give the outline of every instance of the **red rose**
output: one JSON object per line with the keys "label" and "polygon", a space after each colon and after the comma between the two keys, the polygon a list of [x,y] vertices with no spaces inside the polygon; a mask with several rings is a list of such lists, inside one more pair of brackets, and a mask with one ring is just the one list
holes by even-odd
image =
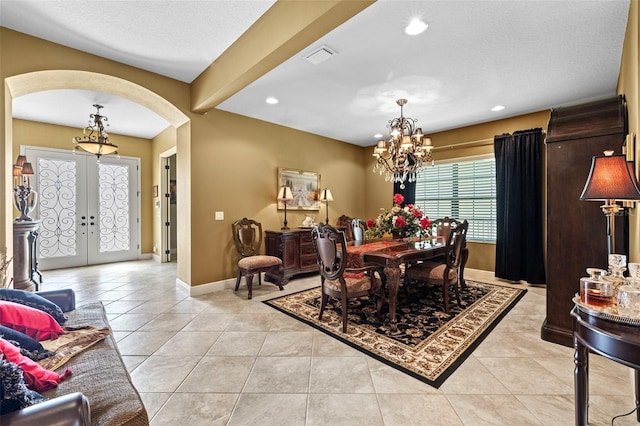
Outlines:
{"label": "red rose", "polygon": [[399,205],[403,203],[404,201],[404,197],[400,194],[395,194],[393,198],[393,203]]}
{"label": "red rose", "polygon": [[370,220],[367,220],[367,226],[368,228],[372,228],[376,226],[376,221],[372,219],[368,219]]}
{"label": "red rose", "polygon": [[422,217],[423,213],[418,209],[413,209],[412,212],[413,217],[420,219]]}
{"label": "red rose", "polygon": [[396,227],[403,227],[407,225],[407,223],[404,218],[400,217],[397,217],[395,224]]}
{"label": "red rose", "polygon": [[426,217],[422,219],[421,218],[420,225],[423,229],[427,229],[431,226],[432,222],[433,221],[430,221],[428,217]]}

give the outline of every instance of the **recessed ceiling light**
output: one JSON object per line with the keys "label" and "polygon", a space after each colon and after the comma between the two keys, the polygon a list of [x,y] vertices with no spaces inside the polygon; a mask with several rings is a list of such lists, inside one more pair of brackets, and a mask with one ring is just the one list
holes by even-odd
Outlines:
{"label": "recessed ceiling light", "polygon": [[414,18],[405,29],[406,34],[411,35],[416,35],[421,33],[427,29],[428,26],[429,25],[417,18]]}
{"label": "recessed ceiling light", "polygon": [[494,111],[495,112],[503,110],[505,107],[502,105],[497,105],[492,108],[491,107],[491,111]]}
{"label": "recessed ceiling light", "polygon": [[377,139],[382,137],[383,135],[379,133],[378,133],[374,135],[374,139],[375,138]]}
{"label": "recessed ceiling light", "polygon": [[277,98],[272,97],[268,97],[267,99],[266,97],[266,103],[271,104],[277,104],[279,102]]}

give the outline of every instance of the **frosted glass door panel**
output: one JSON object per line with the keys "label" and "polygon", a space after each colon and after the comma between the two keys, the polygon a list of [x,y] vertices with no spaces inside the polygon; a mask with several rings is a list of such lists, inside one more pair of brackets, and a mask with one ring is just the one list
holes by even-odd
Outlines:
{"label": "frosted glass door panel", "polygon": [[138,259],[138,160],[106,157],[97,162],[95,156],[59,150],[27,148],[26,155],[35,166],[35,189],[39,195],[35,217],[42,221],[38,241],[39,268],[43,270]]}

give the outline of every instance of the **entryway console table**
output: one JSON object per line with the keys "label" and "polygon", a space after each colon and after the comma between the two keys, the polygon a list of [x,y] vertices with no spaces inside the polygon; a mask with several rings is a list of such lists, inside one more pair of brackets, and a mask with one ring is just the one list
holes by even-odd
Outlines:
{"label": "entryway console table", "polygon": [[[573,332],[575,351],[574,359],[575,365],[574,376],[575,398],[575,426],[586,426],[588,422],[588,355],[590,350],[605,357],[635,369],[635,405],[640,404],[640,385],[639,380],[640,358],[640,327],[619,323],[587,314],[575,307],[571,312],[573,319]],[[636,414],[636,420],[640,423],[640,410]]]}

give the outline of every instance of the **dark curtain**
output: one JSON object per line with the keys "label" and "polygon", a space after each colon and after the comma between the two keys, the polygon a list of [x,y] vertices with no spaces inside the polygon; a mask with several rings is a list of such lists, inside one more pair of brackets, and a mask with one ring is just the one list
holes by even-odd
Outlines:
{"label": "dark curtain", "polygon": [[415,194],[416,182],[412,182],[404,181],[405,188],[403,189],[400,188],[401,184],[399,183],[394,183],[394,191],[392,195],[399,194],[403,195],[404,199],[403,206],[409,204],[415,204]]}
{"label": "dark curtain", "polygon": [[528,130],[495,136],[494,141],[496,168],[497,231],[495,277],[513,281],[524,280],[532,284],[542,284],[546,282],[543,255],[543,224],[542,153],[543,141],[542,128]]}

